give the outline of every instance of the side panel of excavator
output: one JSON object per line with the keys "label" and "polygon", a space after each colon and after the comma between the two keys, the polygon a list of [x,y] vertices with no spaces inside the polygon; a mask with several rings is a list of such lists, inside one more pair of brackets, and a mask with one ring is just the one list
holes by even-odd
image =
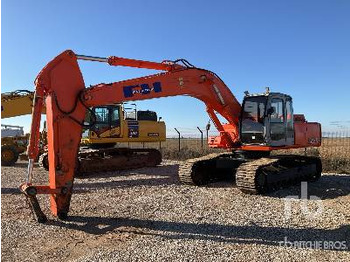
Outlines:
{"label": "side panel of excavator", "polygon": [[322,136],[321,131],[321,127],[320,123],[312,122],[307,122],[305,119],[304,115],[294,115],[294,123],[295,141],[295,145],[299,147],[307,147],[312,146],[317,147],[321,146],[321,138]]}

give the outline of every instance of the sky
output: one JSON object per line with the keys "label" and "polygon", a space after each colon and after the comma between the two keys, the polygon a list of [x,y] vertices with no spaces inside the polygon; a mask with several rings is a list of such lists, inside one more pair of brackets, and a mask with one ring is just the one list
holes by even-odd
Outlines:
{"label": "sky", "polygon": [[[324,131],[338,131],[350,128],[349,100],[350,95],[350,1],[345,0],[289,1],[280,0],[202,1],[106,1],[72,0],[48,1],[2,0],[1,8],[1,92],[23,89],[35,90],[33,81],[40,70],[53,58],[68,48],[79,54],[106,57],[111,55],[152,61],[173,60],[183,57],[196,66],[214,71],[221,77],[239,101],[243,99],[245,89],[252,93],[264,92],[266,85],[273,91],[292,95],[295,113],[304,113],[308,121],[317,121],[321,123]],[[209,119],[202,102],[193,98],[180,96],[176,97],[142,101],[138,102],[138,108],[155,110],[167,124],[168,135],[175,135],[174,127],[185,134],[198,134],[196,127],[204,128]],[[94,84],[112,82],[154,73],[154,71],[130,68],[112,67],[106,64],[81,61],[80,66],[87,86]],[[7,124],[23,125],[28,133],[30,125],[30,115],[2,120]]]}

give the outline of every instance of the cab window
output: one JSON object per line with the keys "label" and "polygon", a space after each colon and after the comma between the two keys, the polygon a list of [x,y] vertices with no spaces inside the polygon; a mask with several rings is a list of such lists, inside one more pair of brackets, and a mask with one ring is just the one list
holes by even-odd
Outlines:
{"label": "cab window", "polygon": [[283,123],[284,121],[283,105],[283,101],[282,99],[274,98],[271,102],[271,108],[273,108],[274,109],[270,119],[271,119],[271,123]]}

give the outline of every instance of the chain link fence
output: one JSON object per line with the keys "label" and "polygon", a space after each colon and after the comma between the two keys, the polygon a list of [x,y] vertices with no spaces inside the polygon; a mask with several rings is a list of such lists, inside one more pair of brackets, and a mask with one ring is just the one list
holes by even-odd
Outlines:
{"label": "chain link fence", "polygon": [[[345,173],[350,174],[350,130],[348,131],[322,132],[322,145],[318,148],[309,148],[305,149],[303,148],[287,150],[278,150],[273,152],[272,154],[296,154],[317,156],[321,157],[323,166],[323,171],[328,172]],[[149,143],[130,143],[126,146],[135,148],[137,147],[152,148],[156,148],[161,151],[164,159],[169,159],[184,160],[202,156],[214,152],[220,152],[219,149],[213,149],[208,147],[206,130],[201,129],[203,133],[203,135],[198,131],[197,133],[181,132],[181,128],[176,128],[179,132],[178,134],[168,138],[165,142]],[[216,135],[216,133],[209,132],[208,136]]]}
{"label": "chain link fence", "polygon": [[322,160],[323,168],[324,172],[329,172],[346,173],[350,174],[350,131],[344,131],[340,132],[324,132],[322,138],[322,147],[315,149],[318,153]]}

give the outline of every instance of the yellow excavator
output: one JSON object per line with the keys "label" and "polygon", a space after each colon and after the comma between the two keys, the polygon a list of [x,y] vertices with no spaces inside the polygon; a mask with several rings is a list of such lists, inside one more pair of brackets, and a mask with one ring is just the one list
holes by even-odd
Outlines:
{"label": "yellow excavator", "polygon": [[[136,142],[140,143],[155,142],[161,142],[166,140],[166,127],[164,121],[159,120],[156,112],[147,110],[147,111],[136,110],[136,104],[131,104],[134,108],[127,107],[125,104],[114,104],[90,108],[85,118],[85,123],[88,127],[84,129],[81,141],[81,147],[79,155],[81,159],[91,159],[102,156],[106,158],[113,156],[114,161],[110,164],[116,169],[123,169],[136,168],[146,166],[154,166],[160,164],[161,160],[161,154],[157,149],[137,148],[124,148],[116,147],[117,143],[131,143]],[[20,157],[25,160],[25,153],[29,138],[29,134],[24,135],[23,130],[20,133],[15,131],[22,128],[18,126],[3,125],[1,143],[2,148],[1,161],[2,166],[10,166],[15,164]],[[34,96],[34,92],[26,90],[18,90],[1,94],[1,119],[24,115],[31,114],[33,105]],[[48,169],[48,157],[45,151],[46,139],[45,126],[41,136],[41,153],[38,159],[40,167]],[[45,113],[45,107],[42,112]],[[116,158],[115,155],[121,156]],[[88,173],[87,169],[84,173]]]}
{"label": "yellow excavator", "polygon": [[[2,124],[1,135],[1,166],[11,166],[15,164],[20,156],[25,156],[25,152],[28,144],[29,138],[29,134],[24,134],[23,127],[19,126],[7,125]],[[34,97],[34,92],[26,90],[17,90],[15,91],[1,94],[1,119],[24,115],[31,114],[32,110],[32,106]],[[45,110],[42,111],[45,113]]]}

